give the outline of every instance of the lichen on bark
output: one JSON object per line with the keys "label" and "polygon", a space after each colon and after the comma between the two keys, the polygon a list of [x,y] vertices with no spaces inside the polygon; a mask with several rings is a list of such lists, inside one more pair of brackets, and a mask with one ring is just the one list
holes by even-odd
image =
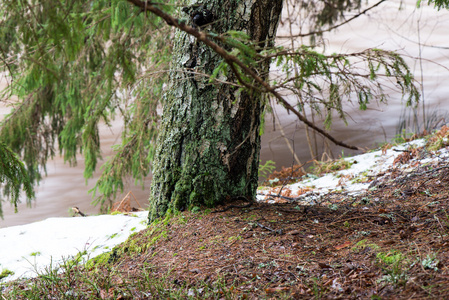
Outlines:
{"label": "lichen on bark", "polygon": [[[240,196],[251,198],[255,196],[257,185],[260,144],[259,130],[261,113],[263,108],[262,93],[248,90],[237,93],[234,85],[209,83],[209,78],[200,74],[210,74],[223,61],[218,55],[183,32],[177,32],[169,84],[164,99],[164,110],[153,170],[153,179],[150,200],[149,222],[166,213],[167,209],[182,210],[201,205],[212,207],[227,200]],[[282,5],[282,0],[271,1],[266,0],[246,1],[231,0],[223,1],[208,0],[201,3],[214,13],[214,21],[207,29],[219,34],[230,30],[245,31],[256,41],[264,41],[269,38],[270,42],[262,45],[269,46],[273,39]],[[259,71],[267,73],[269,64],[264,64]],[[227,81],[235,81],[233,75],[229,74]]]}

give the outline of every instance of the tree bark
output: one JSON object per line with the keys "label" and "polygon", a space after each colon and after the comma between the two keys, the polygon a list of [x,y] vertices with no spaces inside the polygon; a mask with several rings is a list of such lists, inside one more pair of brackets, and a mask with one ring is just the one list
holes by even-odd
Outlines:
{"label": "tree bark", "polygon": [[[177,32],[169,85],[165,95],[163,116],[153,168],[153,177],[150,200],[149,222],[161,216],[169,209],[181,210],[204,205],[211,207],[240,196],[252,198],[256,195],[260,147],[260,118],[264,105],[262,93],[252,90],[238,91],[237,87],[227,84],[212,84],[201,73],[210,74],[223,61],[217,54],[184,32]],[[213,15],[213,22],[205,28],[219,34],[232,30],[247,32],[252,40],[258,43],[260,49],[272,46],[282,8],[282,0],[208,0],[202,2],[203,8],[209,10]],[[259,65],[257,70],[259,74],[268,74],[269,62]],[[229,74],[225,81],[236,82],[235,75]],[[190,1],[193,6],[198,1]],[[183,17],[189,17],[185,12]]]}

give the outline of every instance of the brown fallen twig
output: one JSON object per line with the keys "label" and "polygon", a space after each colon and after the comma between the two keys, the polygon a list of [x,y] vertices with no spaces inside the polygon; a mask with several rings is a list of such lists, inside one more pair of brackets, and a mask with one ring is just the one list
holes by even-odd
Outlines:
{"label": "brown fallen twig", "polygon": [[277,234],[282,235],[282,231],[281,229],[279,230],[275,230],[262,224],[258,222],[256,224],[260,227],[269,231],[273,232]]}

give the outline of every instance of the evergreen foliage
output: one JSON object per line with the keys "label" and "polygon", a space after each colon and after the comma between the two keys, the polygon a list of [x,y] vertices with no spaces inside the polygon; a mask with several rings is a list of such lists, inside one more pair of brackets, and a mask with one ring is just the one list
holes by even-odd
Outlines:
{"label": "evergreen foliage", "polygon": [[336,115],[346,123],[346,117],[344,109],[344,103],[349,102],[353,99],[358,99],[359,110],[365,110],[372,99],[381,102],[386,102],[388,97],[383,90],[384,86],[395,84],[406,98],[406,106],[415,105],[419,101],[420,93],[414,84],[413,75],[404,60],[395,52],[378,49],[368,49],[359,53],[323,55],[309,47],[303,46],[295,51],[286,51],[282,48],[274,48],[265,55],[276,60],[277,67],[281,68],[283,76],[272,83],[273,87],[282,90],[286,90],[297,97],[296,107],[300,111],[304,111],[306,106],[310,107],[316,112],[325,116],[324,123],[327,129],[331,127],[333,115]]}
{"label": "evergreen foliage", "polygon": [[[442,8],[445,9],[449,9],[449,0],[428,0],[429,5],[433,5],[432,4],[439,10]],[[420,7],[422,0],[418,0],[417,2],[417,6]]]}
{"label": "evergreen foliage", "polygon": [[[2,187],[3,196],[10,198],[10,202],[15,206],[16,212],[21,190],[25,192],[28,205],[34,196],[33,188],[24,165],[15,153],[8,148],[3,142],[0,142],[0,184]],[[0,217],[3,217],[2,202],[0,200]]]}
{"label": "evergreen foliage", "polygon": [[[29,178],[29,183],[38,184],[48,160],[60,153],[70,165],[76,165],[79,153],[84,156],[85,178],[91,178],[101,157],[99,125],[110,126],[117,116],[124,122],[121,144],[114,146],[114,155],[104,164],[101,177],[92,191],[97,203],[102,204],[114,197],[116,192],[122,190],[124,177],[130,175],[141,184],[150,170],[159,121],[157,110],[160,106],[172,54],[172,42],[175,30],[158,17],[134,5],[135,1],[115,0],[5,0],[0,2],[0,70],[9,73],[10,83],[2,96],[8,99],[12,94],[19,98],[11,114],[1,123],[0,140],[23,159]],[[230,84],[239,86],[239,90],[252,89],[264,93],[291,91],[298,97],[294,107],[299,111],[305,110],[305,104],[325,115],[327,128],[331,125],[333,111],[344,120],[343,102],[355,98],[362,110],[372,99],[387,100],[382,88],[385,78],[396,84],[407,97],[407,105],[415,103],[419,96],[409,69],[400,56],[393,52],[371,49],[358,53],[325,55],[305,46],[294,52],[278,47],[263,51],[260,46],[251,42],[247,34],[239,31],[230,31],[220,34],[206,31],[209,39],[216,41],[226,49],[227,53],[253,70],[274,60],[285,75],[270,82],[269,89],[236,63],[223,60],[209,76],[209,83],[220,82],[232,71],[238,79]],[[311,26],[319,36],[319,29],[333,24],[342,18],[342,12],[360,8],[360,0],[334,0],[325,2],[308,2],[306,9],[310,12]],[[175,15],[175,0],[156,5],[168,14]],[[259,74],[262,79],[267,79],[267,74]]]}
{"label": "evergreen foliage", "polygon": [[[9,73],[10,84],[2,96],[6,98],[15,94],[20,100],[15,105],[12,113],[1,123],[0,139],[22,157],[29,173],[31,182],[35,184],[39,182],[48,160],[59,152],[70,165],[76,165],[78,153],[84,156],[85,178],[91,177],[101,156],[99,126],[104,124],[108,127],[118,114],[123,121],[122,143],[116,146],[114,157],[105,164],[103,173],[93,192],[101,203],[123,187],[123,176],[132,175],[139,183],[149,173],[158,118],[156,110],[160,100],[170,60],[172,30],[157,18],[142,11],[124,0],[99,0],[91,1],[69,0],[8,0],[0,2],[0,42],[2,62],[0,68]],[[167,1],[166,11],[171,12],[172,8]]]}

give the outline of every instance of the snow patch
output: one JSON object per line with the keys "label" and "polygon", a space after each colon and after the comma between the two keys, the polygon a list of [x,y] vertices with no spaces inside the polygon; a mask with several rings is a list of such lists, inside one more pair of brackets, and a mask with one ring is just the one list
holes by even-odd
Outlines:
{"label": "snow patch", "polygon": [[90,258],[109,251],[116,245],[126,241],[130,234],[146,229],[148,212],[144,211],[126,215],[106,215],[70,218],[50,218],[39,222],[0,229],[0,273],[6,269],[14,272],[14,274],[3,279],[4,282],[24,277],[28,278],[37,276],[36,272],[41,272],[50,265],[56,266],[69,259],[86,250],[86,258]]}

